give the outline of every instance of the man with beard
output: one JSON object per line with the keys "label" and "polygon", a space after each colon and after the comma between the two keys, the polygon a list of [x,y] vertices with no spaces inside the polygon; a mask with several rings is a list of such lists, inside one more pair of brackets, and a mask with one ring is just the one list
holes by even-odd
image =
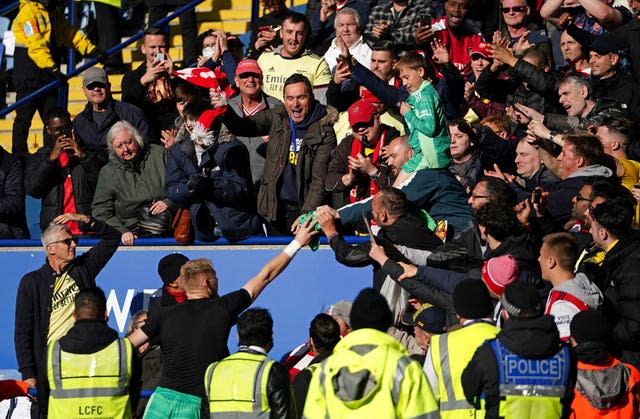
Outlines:
{"label": "man with beard", "polygon": [[375,194],[380,187],[388,187],[393,183],[387,173],[388,166],[383,165],[382,150],[393,139],[399,135],[398,130],[380,123],[380,118],[374,105],[364,100],[359,100],[348,109],[348,117],[353,133],[344,138],[332,152],[327,175],[324,182],[327,191],[342,192],[344,204],[355,202]]}
{"label": "man with beard", "polygon": [[471,61],[470,51],[475,50],[483,40],[481,35],[471,28],[466,21],[467,15],[470,9],[471,0],[447,0],[444,5],[446,15],[429,25],[419,25],[415,33],[415,43],[419,46],[423,46],[428,49],[428,46],[434,37],[449,51],[450,60],[460,72],[466,72]]}
{"label": "man with beard", "polygon": [[[296,73],[287,78],[284,84],[284,106],[279,106],[246,118],[240,118],[232,109],[225,112],[225,123],[233,134],[246,136],[269,135],[264,170],[257,199],[257,212],[270,223],[273,234],[289,234],[291,227],[301,214],[314,210],[324,202],[325,194],[324,184],[331,152],[337,143],[333,127],[338,113],[332,108],[326,108],[315,99],[311,82],[304,75]],[[214,94],[212,101],[216,105],[222,104],[221,98]]]}
{"label": "man with beard", "polygon": [[305,50],[305,44],[307,40],[309,31],[309,25],[305,16],[299,13],[291,12],[284,17],[280,31],[280,35],[283,42],[282,46],[273,51],[263,52],[258,59],[258,63],[264,74],[264,92],[269,95],[281,100],[283,99],[283,86],[288,77],[295,73],[305,76],[313,87],[313,94],[320,102],[325,103],[326,88],[332,78],[327,63],[320,57]]}

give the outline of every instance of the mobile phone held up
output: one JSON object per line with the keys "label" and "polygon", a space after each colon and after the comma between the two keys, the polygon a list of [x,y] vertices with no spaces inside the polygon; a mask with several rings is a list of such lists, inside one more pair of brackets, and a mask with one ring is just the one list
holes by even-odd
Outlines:
{"label": "mobile phone held up", "polygon": [[549,41],[546,30],[542,29],[543,30],[538,30],[530,32],[527,36],[527,41],[531,44],[541,44]]}
{"label": "mobile phone held up", "polygon": [[166,54],[164,53],[154,53],[154,61],[157,62],[161,62],[166,61]]}
{"label": "mobile phone held up", "polygon": [[535,189],[533,192],[532,204],[539,205],[541,201],[542,194],[542,190],[540,189]]}
{"label": "mobile phone held up", "polygon": [[432,15],[429,13],[424,12],[420,14],[419,23],[420,23],[420,27],[431,27],[432,21]]}

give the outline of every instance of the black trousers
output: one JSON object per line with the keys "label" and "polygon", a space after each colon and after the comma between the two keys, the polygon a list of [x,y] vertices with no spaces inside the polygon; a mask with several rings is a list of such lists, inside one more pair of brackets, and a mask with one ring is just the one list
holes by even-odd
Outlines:
{"label": "black trousers", "polygon": [[[197,44],[197,29],[196,14],[194,9],[193,9],[186,12],[179,17],[183,46],[183,67],[186,67],[195,62],[200,53],[197,51],[201,48]],[[169,12],[175,9],[175,6],[171,6],[149,5],[149,25],[153,27],[155,22],[167,16]]]}
{"label": "black trousers", "polygon": [[[119,27],[119,9],[101,2],[94,2],[96,14],[96,24],[98,32],[98,48],[105,52],[110,48],[120,43],[121,41]],[[105,63],[105,67],[121,67],[123,63],[121,52],[111,56]]]}
{"label": "black trousers", "polygon": [[[54,89],[43,95],[28,102],[22,106],[16,109],[16,117],[13,124],[12,135],[12,154],[22,158],[28,155],[28,139],[29,131],[33,117],[37,111],[43,121],[48,112],[57,106],[57,102],[58,90]],[[26,96],[36,90],[26,89],[28,90],[18,90],[16,96],[16,101]],[[52,139],[43,131],[44,142],[48,144]]]}

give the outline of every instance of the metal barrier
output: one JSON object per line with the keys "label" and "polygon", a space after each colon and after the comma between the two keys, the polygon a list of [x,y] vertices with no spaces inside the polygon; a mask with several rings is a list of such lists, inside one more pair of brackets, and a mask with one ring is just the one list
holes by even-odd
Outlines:
{"label": "metal barrier", "polygon": [[[0,110],[0,118],[26,103],[52,90],[61,86],[61,80],[55,80],[32,93],[22,98],[12,105]],[[189,3],[177,9],[173,13],[148,26],[157,27],[162,27],[166,25],[172,20],[203,2],[205,0],[194,0]],[[122,50],[131,44],[139,40],[144,35],[144,29],[137,33],[127,40],[111,48],[105,52],[108,57]],[[98,63],[99,59],[93,59],[79,67],[67,72],[65,78],[68,79],[79,74]]]}

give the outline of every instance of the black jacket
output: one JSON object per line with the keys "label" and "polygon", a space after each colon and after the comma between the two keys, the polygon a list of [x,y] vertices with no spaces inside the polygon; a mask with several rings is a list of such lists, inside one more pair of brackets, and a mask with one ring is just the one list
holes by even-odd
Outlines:
{"label": "black jacket", "polygon": [[[38,377],[38,383],[46,382],[45,352],[48,335],[53,286],[57,275],[46,260],[44,265],[37,270],[28,273],[21,279],[17,292],[14,336],[14,340],[18,365],[23,379]],[[121,233],[96,219],[92,229],[103,239],[87,252],[75,258],[64,270],[73,278],[80,289],[92,288],[96,286],[95,278],[110,259],[119,246]]]}
{"label": "black jacket", "polygon": [[635,232],[621,239],[606,255],[602,267],[606,275],[607,284],[605,289],[606,307],[614,320],[612,332],[615,340],[622,350],[621,360],[640,368],[640,233]]}
{"label": "black jacket", "polygon": [[[506,346],[508,350],[521,357],[533,359],[551,357],[560,350],[560,341],[558,331],[552,316],[545,315],[534,319],[519,319],[513,318],[506,321],[502,330],[497,336],[498,340]],[[462,374],[462,384],[467,401],[479,408],[480,402],[480,396],[483,392],[486,397],[486,419],[498,418],[498,413],[500,398],[498,366],[494,352],[488,341],[477,349],[472,359]],[[571,395],[573,391],[573,385],[568,385],[563,402],[566,410],[571,405]]]}
{"label": "black jacket", "polygon": [[23,171],[22,164],[19,159],[15,157],[0,147],[0,239],[28,239],[30,236],[26,220],[25,205],[25,195],[23,179]]}
{"label": "black jacket", "polygon": [[[376,242],[383,247],[390,259],[411,263],[394,245],[400,245],[412,249],[433,251],[442,243],[426,226],[424,222],[417,213],[409,213],[388,226],[383,226],[376,237]],[[373,265],[373,287],[380,292],[387,274],[381,270],[379,265],[369,256],[371,242],[349,245],[339,233],[330,239],[330,244],[335,254],[336,260],[343,265],[351,267],[360,267]]]}
{"label": "black jacket", "polygon": [[[61,350],[72,353],[79,354],[91,354],[99,351],[111,344],[114,340],[118,339],[118,333],[113,329],[109,327],[105,321],[89,320],[77,320],[72,328],[59,340]],[[141,377],[140,364],[135,348],[133,348],[131,360],[131,377],[129,382],[130,402],[132,407],[132,411],[135,411],[139,400],[141,387],[140,378]]]}
{"label": "black jacket", "polygon": [[91,214],[91,206],[101,165],[96,159],[92,152],[86,152],[82,159],[71,155],[68,166],[64,169],[60,167],[59,160],[52,161],[48,158],[52,148],[46,146],[41,148],[34,154],[27,157],[25,179],[24,183],[26,191],[29,195],[42,200],[40,214],[40,227],[43,232],[55,217],[63,213],[63,203],[64,183],[67,176],[71,176],[73,191],[77,213]]}
{"label": "black jacket", "polygon": [[640,84],[630,75],[618,69],[613,76],[605,79],[598,79],[591,77],[594,81],[594,97],[598,98],[603,97],[616,99],[626,112],[629,117],[637,124],[640,120]]}
{"label": "black jacket", "polygon": [[109,160],[108,147],[106,137],[109,130],[115,123],[122,120],[128,122],[136,128],[147,142],[157,142],[158,138],[152,137],[144,112],[137,107],[128,103],[122,102],[111,98],[107,100],[105,118],[99,126],[93,118],[93,112],[91,103],[87,104],[84,110],[74,118],[73,125],[76,135],[76,139],[81,140],[86,146],[86,151],[90,151],[94,153],[99,160],[100,167],[106,164]]}

